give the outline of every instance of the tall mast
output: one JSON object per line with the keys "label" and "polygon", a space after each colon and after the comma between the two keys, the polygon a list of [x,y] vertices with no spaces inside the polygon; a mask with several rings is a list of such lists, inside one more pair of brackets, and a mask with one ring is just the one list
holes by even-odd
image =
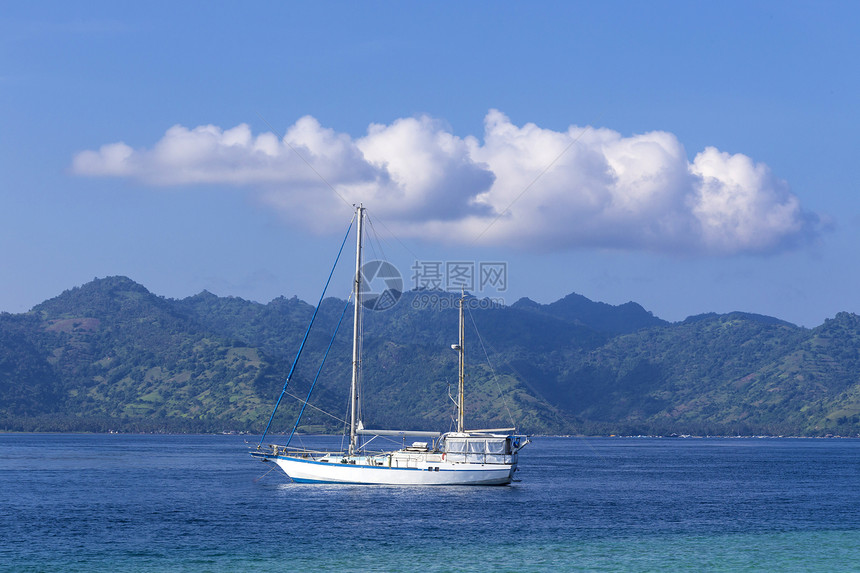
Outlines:
{"label": "tall mast", "polygon": [[357,417],[359,406],[359,381],[360,349],[359,340],[361,326],[360,322],[361,294],[361,260],[362,238],[362,227],[364,212],[364,207],[360,204],[357,208],[356,268],[353,288],[354,310],[353,351],[353,360],[350,408],[350,431],[349,454],[355,454],[357,447]]}
{"label": "tall mast", "polygon": [[458,375],[459,379],[458,390],[458,409],[457,432],[464,432],[464,390],[465,368],[465,340],[464,317],[464,291],[459,300],[459,346],[458,350],[459,358],[459,371]]}

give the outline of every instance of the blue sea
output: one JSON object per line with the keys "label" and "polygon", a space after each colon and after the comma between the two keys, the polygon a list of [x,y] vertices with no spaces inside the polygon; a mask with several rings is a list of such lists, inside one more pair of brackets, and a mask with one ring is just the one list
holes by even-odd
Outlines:
{"label": "blue sea", "polygon": [[[242,436],[48,435],[0,434],[0,571],[124,572],[331,571],[727,571],[860,571],[860,440],[778,439],[535,438],[521,453],[517,484],[498,487],[404,487],[304,485],[290,483],[280,470],[252,459]],[[304,437],[304,446],[338,447],[340,438]]]}

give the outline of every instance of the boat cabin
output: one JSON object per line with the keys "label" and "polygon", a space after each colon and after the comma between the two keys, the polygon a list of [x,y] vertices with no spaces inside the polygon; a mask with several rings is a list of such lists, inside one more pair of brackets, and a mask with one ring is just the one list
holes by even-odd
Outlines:
{"label": "boat cabin", "polygon": [[446,436],[442,445],[447,461],[454,462],[495,464],[509,464],[515,461],[517,446],[511,442],[516,436]]}

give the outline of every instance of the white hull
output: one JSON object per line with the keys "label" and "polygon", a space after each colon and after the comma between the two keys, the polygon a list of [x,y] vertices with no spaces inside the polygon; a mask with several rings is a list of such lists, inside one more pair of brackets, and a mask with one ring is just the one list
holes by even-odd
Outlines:
{"label": "white hull", "polygon": [[467,463],[423,462],[414,467],[395,467],[364,465],[334,462],[322,462],[309,459],[279,455],[271,458],[292,480],[302,483],[331,483],[393,485],[503,485],[511,483],[516,464],[489,464]]}

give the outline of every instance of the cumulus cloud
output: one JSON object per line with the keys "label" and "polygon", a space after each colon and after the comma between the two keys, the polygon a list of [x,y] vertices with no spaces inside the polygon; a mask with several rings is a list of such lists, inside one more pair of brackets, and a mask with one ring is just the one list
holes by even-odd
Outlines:
{"label": "cumulus cloud", "polygon": [[320,125],[312,116],[300,118],[281,139],[272,133],[253,134],[246,124],[226,130],[210,125],[193,128],[174,126],[151,149],[134,149],[121,142],[77,154],[71,168],[78,175],[128,177],[153,185],[226,184],[253,190],[261,200],[311,228],[322,230],[341,225],[346,204],[362,202],[400,236],[545,250],[591,247],[709,254],[772,253],[810,241],[821,231],[818,217],[804,210],[786,182],[776,177],[769,167],[741,154],[730,154],[708,147],[689,161],[685,148],[672,133],[657,131],[627,137],[610,129],[572,126],[563,132],[544,129],[530,123],[517,127],[502,113],[492,109],[486,117],[483,138],[455,136],[443,123],[425,116],[399,119],[388,125],[372,124],[365,135],[356,139]]}

